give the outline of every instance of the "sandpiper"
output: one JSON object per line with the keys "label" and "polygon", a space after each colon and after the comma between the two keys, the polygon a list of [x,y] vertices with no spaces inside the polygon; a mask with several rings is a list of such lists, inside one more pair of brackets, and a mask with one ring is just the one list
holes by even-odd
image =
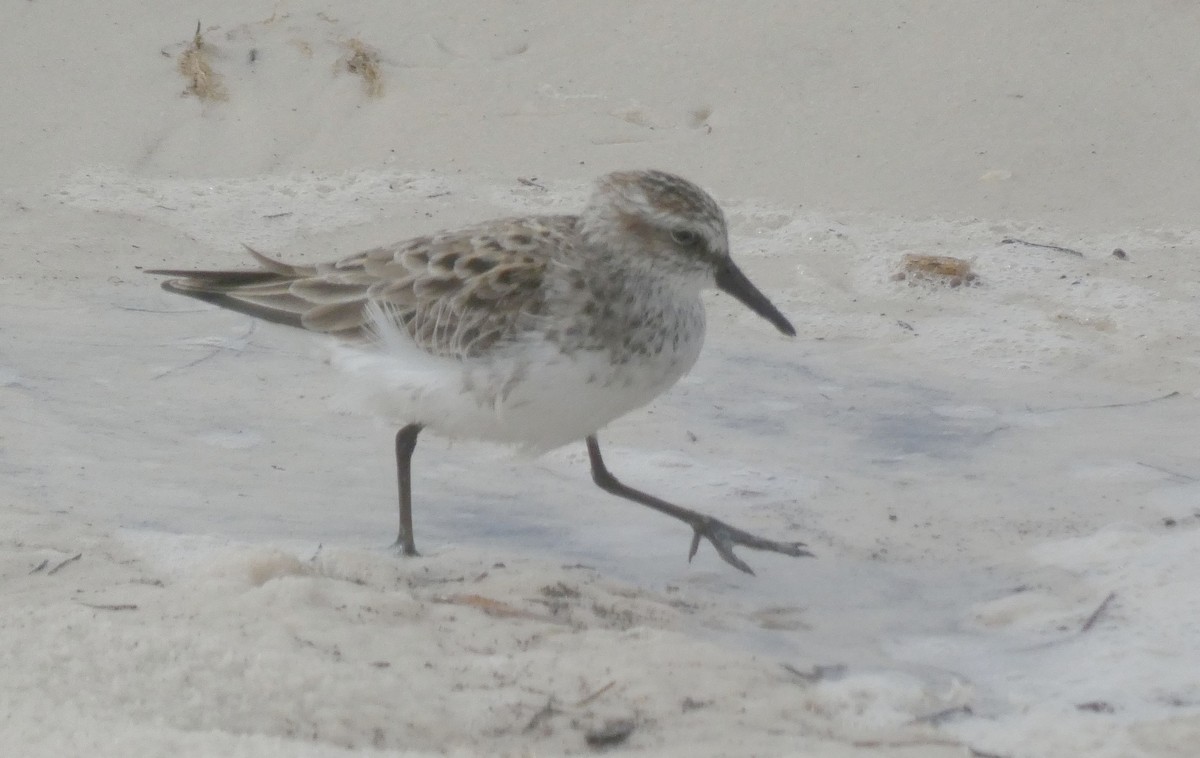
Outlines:
{"label": "sandpiper", "polygon": [[768,540],[623,484],[609,471],[601,455],[597,430],[665,392],[695,364],[705,335],[705,317],[700,291],[714,286],[736,298],[789,337],[795,328],[732,262],[723,211],[707,193],[685,179],[661,171],[623,171],[602,176],[581,214],[504,218],[368,250],[334,262],[312,265],[288,265],[248,248],[260,268],[229,271],[156,270],[147,272],[175,277],[162,283],[165,289],[258,318],[334,336],[349,344],[341,365],[371,382],[400,428],[395,438],[400,524],[396,544],[405,555],[417,555],[412,522],[411,463],[418,436],[425,428],[448,437],[479,439],[520,446],[537,453],[582,440],[586,444],[594,482],[605,491],[652,508],[687,523],[693,530],[689,561],[706,538],[725,561],[748,574],[754,571],[732,551],[737,546],[798,556],[810,556],[803,543]]}

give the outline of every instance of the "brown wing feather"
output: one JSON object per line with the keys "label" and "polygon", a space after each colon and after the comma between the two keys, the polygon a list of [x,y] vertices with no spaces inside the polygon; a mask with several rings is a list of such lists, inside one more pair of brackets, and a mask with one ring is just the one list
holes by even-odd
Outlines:
{"label": "brown wing feather", "polygon": [[572,216],[548,216],[501,220],[361,252],[332,263],[304,266],[282,263],[247,248],[262,268],[254,271],[205,271],[155,270],[148,273],[180,277],[163,282],[166,289],[259,318],[320,332],[356,339],[368,336],[367,303],[377,300],[420,347],[433,354],[460,357],[477,355],[514,335],[521,317],[539,312],[542,302],[542,285],[545,269],[555,251],[571,243],[577,218]]}

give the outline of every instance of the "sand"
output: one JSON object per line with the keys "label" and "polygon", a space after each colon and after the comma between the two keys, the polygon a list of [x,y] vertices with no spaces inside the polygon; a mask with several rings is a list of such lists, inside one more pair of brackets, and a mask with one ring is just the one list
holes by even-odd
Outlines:
{"label": "sand", "polygon": [[[0,11],[0,64],[8,83],[0,117],[0,579],[0,742],[6,754],[153,756],[515,755],[1096,756],[1191,756],[1200,737],[1200,472],[1196,460],[1200,351],[1200,173],[1194,167],[1199,9],[1183,3],[531,3],[235,2],[148,5],[121,0],[84,7],[15,1]],[[243,242],[288,259],[314,261],[496,215],[577,210],[595,175],[630,166],[669,169],[707,186],[726,208],[736,258],[800,329],[792,341],[723,295],[709,297],[709,341],[695,370],[662,399],[603,430],[609,465],[623,480],[761,533],[808,542],[816,559],[741,552],[758,576],[739,575],[704,547],[689,565],[685,527],[595,489],[581,444],[529,461],[484,445],[423,439],[415,461],[418,560],[394,555],[393,428],[356,410],[323,340],[167,295],[139,268],[240,266]],[[906,256],[951,256],[969,264],[973,280],[898,275]]]}

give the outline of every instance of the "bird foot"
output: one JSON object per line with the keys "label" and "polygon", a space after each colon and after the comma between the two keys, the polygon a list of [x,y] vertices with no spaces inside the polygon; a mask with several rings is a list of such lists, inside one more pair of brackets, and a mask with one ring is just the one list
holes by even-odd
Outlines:
{"label": "bird foot", "polygon": [[766,539],[733,527],[717,519],[702,515],[699,520],[692,524],[694,532],[688,556],[689,563],[697,552],[701,539],[707,539],[725,562],[746,573],[754,575],[754,571],[733,552],[733,547],[739,545],[752,549],[775,552],[796,557],[815,557],[802,542],[782,542]]}
{"label": "bird foot", "polygon": [[392,545],[392,549],[398,551],[402,555],[406,557],[419,557],[420,553],[416,550],[414,542],[410,539],[406,540],[402,534]]}

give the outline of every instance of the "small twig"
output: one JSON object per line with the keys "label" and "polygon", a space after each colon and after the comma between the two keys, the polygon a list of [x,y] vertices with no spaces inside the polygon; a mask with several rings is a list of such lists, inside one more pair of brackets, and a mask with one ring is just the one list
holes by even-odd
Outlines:
{"label": "small twig", "polygon": [[1001,240],[1000,244],[1021,244],[1027,246],[1058,251],[1063,252],[1077,256],[1083,257],[1083,253],[1076,250],[1056,245],[1031,242],[1011,237],[1006,237]]}
{"label": "small twig", "polygon": [[1136,464],[1168,475],[1180,479],[1191,482],[1198,481],[1197,477],[1175,471],[1141,461],[1135,461]]}
{"label": "small twig", "polygon": [[809,683],[817,682],[832,676],[838,676],[844,673],[846,669],[845,665],[841,664],[821,665],[814,665],[809,673],[800,670],[788,663],[780,663],[782,668],[795,676],[802,681]]}
{"label": "small twig", "polygon": [[1037,413],[1050,413],[1081,410],[1090,410],[1109,409],[1129,407],[1144,405],[1168,399],[1174,398],[1182,394],[1178,391],[1173,391],[1162,396],[1135,401],[1087,406],[1073,406],[1040,410],[1028,409],[1032,412]]}
{"label": "small twig", "polygon": [[616,685],[615,679],[576,703],[575,706],[578,707],[584,706],[593,701]]}
{"label": "small twig", "polygon": [[48,565],[49,561],[48,559],[44,559],[28,573],[33,574],[40,572]]}
{"label": "small twig", "polygon": [[543,615],[529,612],[506,602],[477,594],[455,594],[446,596],[442,595],[436,595],[431,597],[432,602],[472,607],[490,616],[504,618],[522,618],[540,620],[546,620]]}
{"label": "small twig", "polygon": [[546,720],[559,712],[554,706],[554,701],[551,697],[544,707],[539,710],[530,720],[524,728],[522,733],[529,733],[537,728]]}
{"label": "small twig", "polygon": [[946,708],[924,716],[919,716],[911,720],[911,724],[927,723],[932,725],[936,725],[954,716],[961,715],[973,715],[973,711],[969,704]]}
{"label": "small twig", "polygon": [[96,604],[81,602],[80,604],[90,608],[101,610],[118,611],[137,610],[139,605],[133,604]]}
{"label": "small twig", "polygon": [[[227,345],[216,345],[212,351],[192,361],[185,364],[167,369],[151,377],[156,380],[176,372],[191,368],[211,359],[227,350],[233,350],[240,353],[243,348],[232,348]],[[245,333],[238,338],[239,341],[246,341],[254,332],[258,323],[256,320],[251,320],[248,328]]]}
{"label": "small twig", "polygon": [[[932,739],[916,738],[905,740],[855,740],[848,743],[854,747],[877,748],[884,748],[928,746],[968,747],[966,748],[976,754],[974,750],[960,742],[948,739]],[[984,753],[976,753],[983,757],[989,755]],[[992,758],[1001,758],[999,755]]]}
{"label": "small twig", "polygon": [[981,750],[957,741],[942,739],[913,739],[911,740],[859,740],[849,743],[855,747],[877,748],[892,747],[940,746],[957,747],[964,747],[972,758],[1007,758],[1006,756]]}
{"label": "small twig", "polygon": [[1087,632],[1096,624],[1098,620],[1108,607],[1111,602],[1116,596],[1116,592],[1110,592],[1100,604],[1084,622],[1080,629],[1081,634]]}
{"label": "small twig", "polygon": [[282,213],[269,214],[262,217],[264,219],[274,219],[281,218],[289,216],[293,214],[293,212],[280,212]]}
{"label": "small twig", "polygon": [[63,560],[48,571],[46,575],[52,575],[56,573],[68,564],[81,559],[83,553],[78,553],[70,558]]}
{"label": "small twig", "polygon": [[803,681],[808,682],[816,681],[820,677],[814,673],[808,673],[800,671],[800,670],[788,663],[781,663],[782,668]]}

